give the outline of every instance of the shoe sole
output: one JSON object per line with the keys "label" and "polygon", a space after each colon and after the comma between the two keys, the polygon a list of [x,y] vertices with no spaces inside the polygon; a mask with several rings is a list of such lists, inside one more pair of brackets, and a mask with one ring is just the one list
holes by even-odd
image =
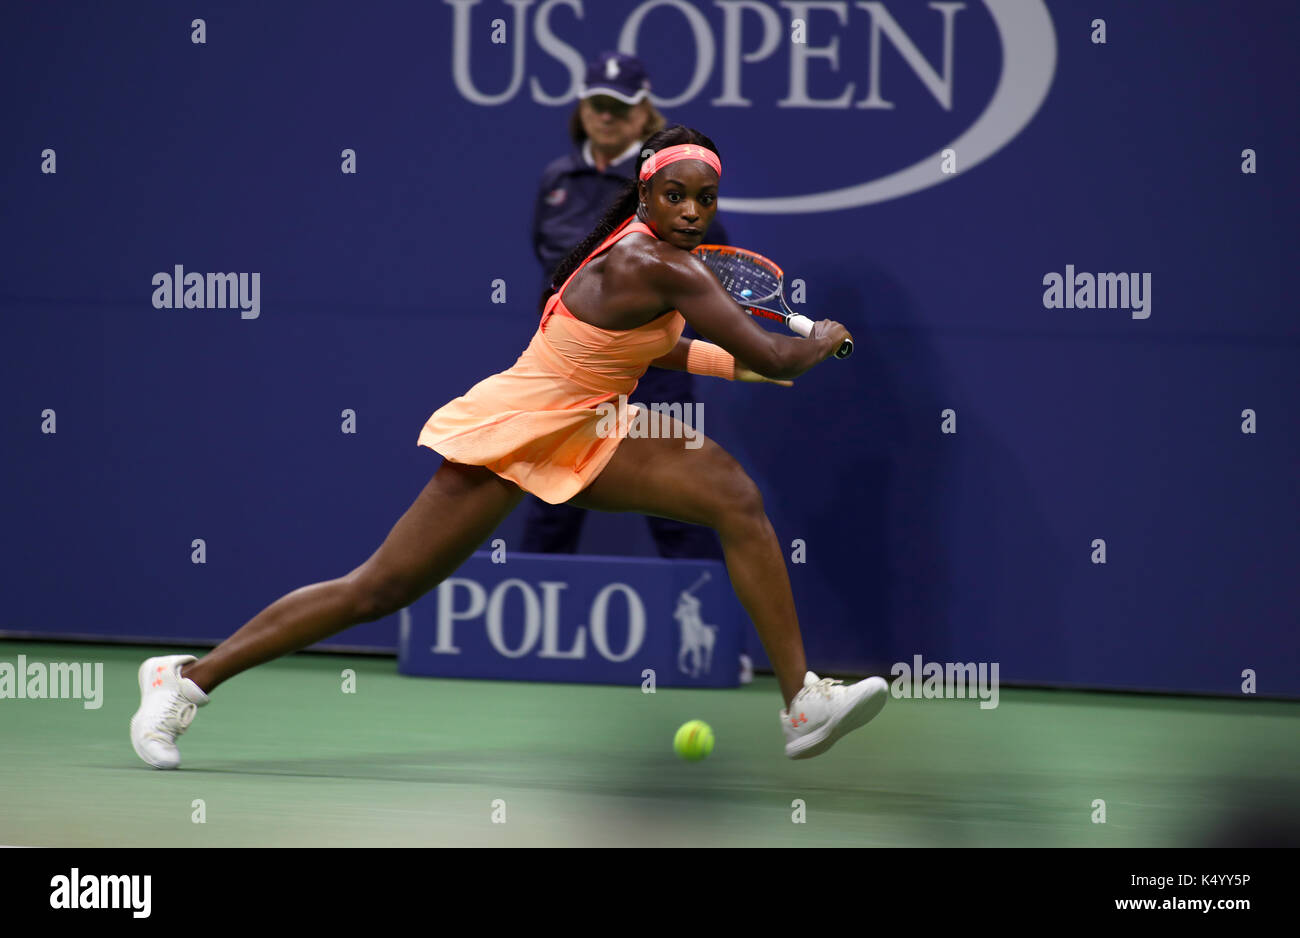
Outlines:
{"label": "shoe sole", "polygon": [[875,693],[867,693],[850,709],[841,713],[838,720],[831,721],[814,733],[795,741],[802,746],[792,751],[789,744],[786,748],[786,756],[792,759],[804,759],[813,757],[826,751],[845,735],[869,722],[882,711],[888,697],[888,685],[881,678],[879,688]]}

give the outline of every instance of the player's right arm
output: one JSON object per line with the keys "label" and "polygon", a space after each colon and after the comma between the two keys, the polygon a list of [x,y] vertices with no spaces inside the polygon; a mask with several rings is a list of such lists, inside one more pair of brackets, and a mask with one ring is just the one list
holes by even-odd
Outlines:
{"label": "player's right arm", "polygon": [[741,363],[764,377],[781,380],[794,379],[832,355],[849,333],[842,324],[831,320],[817,321],[809,338],[787,336],[762,328],[731,298],[704,264],[687,252],[669,245],[656,246],[653,262],[645,264],[647,279],[666,307],[677,309],[700,335],[729,352]]}

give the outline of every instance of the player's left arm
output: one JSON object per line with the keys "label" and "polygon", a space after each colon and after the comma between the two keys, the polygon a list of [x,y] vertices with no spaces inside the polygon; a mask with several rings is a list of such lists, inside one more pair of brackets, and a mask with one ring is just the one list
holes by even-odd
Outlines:
{"label": "player's left arm", "polygon": [[[695,337],[693,333],[690,338],[681,338],[673,350],[661,358],[651,362],[651,366],[668,370],[687,371],[687,351],[690,340]],[[706,241],[711,244],[729,245],[728,235],[720,220],[715,216],[706,233]],[[736,368],[736,380],[745,381],[757,381],[762,377],[737,363]],[[788,382],[774,381],[777,383],[789,386]]]}
{"label": "player's left arm", "polygon": [[[653,366],[669,370],[682,371],[687,371],[687,359],[690,345],[692,341],[701,341],[680,337],[671,352],[649,363]],[[767,378],[747,368],[739,362],[735,363],[735,380],[744,382],[757,383],[772,383],[788,387],[792,386],[793,382],[789,380],[779,380]]]}

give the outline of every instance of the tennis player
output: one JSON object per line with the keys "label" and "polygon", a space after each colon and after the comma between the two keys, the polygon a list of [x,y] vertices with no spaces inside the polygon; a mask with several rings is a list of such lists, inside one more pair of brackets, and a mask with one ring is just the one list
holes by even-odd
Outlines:
{"label": "tennis player", "polygon": [[[644,63],[634,56],[606,50],[590,61],[568,127],[574,149],[548,164],[541,177],[532,220],[532,244],[543,269],[548,292],[552,272],[594,228],[611,203],[625,192],[646,140],[668,124],[649,97],[651,82]],[[576,554],[588,512],[569,503],[553,505],[530,495],[521,507],[525,520],[517,547],[523,552]],[[716,534],[707,528],[649,515],[643,517],[659,555],[664,558],[725,559]],[[665,405],[680,404],[684,413],[695,408],[694,375],[650,366],[638,380],[635,396],[641,401]],[[720,218],[715,217],[707,236],[712,244],[728,243]],[[682,335],[699,339],[687,326]]]}
{"label": "tennis player", "polygon": [[[788,758],[814,757],[879,713],[887,698],[887,682],[876,676],[850,686],[809,672],[783,555],[755,483],[732,457],[711,439],[687,449],[681,427],[658,438],[631,437],[617,420],[611,433],[598,406],[631,393],[649,364],[732,380],[789,382],[832,355],[849,333],[838,321],[819,320],[808,338],[777,334],[755,324],[690,250],[702,243],[715,212],[722,165],[713,141],[696,131],[676,124],[649,137],[638,160],[636,178],[588,236],[557,269],[537,332],[512,368],[483,380],[429,417],[417,441],[443,455],[443,463],[373,556],[344,577],[299,588],[274,602],[203,658],[182,654],[150,658],[139,667],[141,704],[130,724],[135,753],[155,768],[175,768],[181,763],[176,741],[219,685],[249,668],[313,644],[356,624],[376,620],[407,607],[455,571],[530,491],[551,504],[568,503],[599,511],[638,512],[709,526],[719,535],[733,588],[757,630],[776,673],[785,707],[779,712]],[[686,320],[708,341],[680,339]]]}

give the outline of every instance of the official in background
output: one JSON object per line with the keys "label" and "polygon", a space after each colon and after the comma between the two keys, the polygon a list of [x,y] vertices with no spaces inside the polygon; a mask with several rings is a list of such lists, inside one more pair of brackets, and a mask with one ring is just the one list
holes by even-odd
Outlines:
{"label": "official in background", "polygon": [[[539,293],[545,290],[557,265],[591,232],[609,206],[631,181],[642,143],[667,124],[649,99],[650,82],[643,64],[634,57],[606,51],[589,64],[578,104],[568,122],[574,150],[550,163],[543,172],[535,205],[532,232],[534,251],[544,271]],[[552,505],[530,495],[521,551],[570,554],[577,551],[586,511],[566,504]],[[650,531],[661,557],[723,559],[715,532],[705,527],[647,516]],[[694,404],[692,375],[651,367],[639,381],[632,402]],[[727,243],[722,225],[715,219],[704,237],[707,243]],[[687,325],[684,336],[699,338]]]}

